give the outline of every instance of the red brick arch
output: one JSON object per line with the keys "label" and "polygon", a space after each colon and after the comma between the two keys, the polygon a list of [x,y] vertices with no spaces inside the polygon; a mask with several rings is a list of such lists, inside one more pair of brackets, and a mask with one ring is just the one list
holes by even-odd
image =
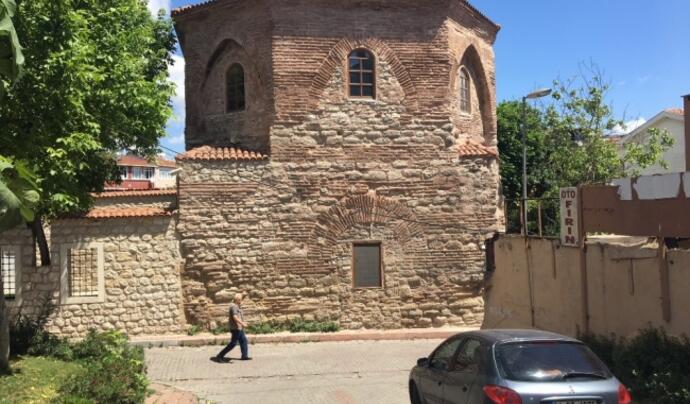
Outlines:
{"label": "red brick arch", "polygon": [[343,65],[352,51],[359,48],[367,49],[373,53],[377,61],[383,61],[391,67],[392,72],[401,86],[405,95],[403,103],[408,110],[414,110],[418,109],[417,91],[408,71],[400,61],[393,50],[384,42],[375,38],[369,38],[353,39],[341,39],[331,50],[326,58],[323,62],[314,76],[309,91],[310,109],[315,108],[318,104],[324,91],[338,65]]}
{"label": "red brick arch", "polygon": [[493,102],[492,93],[489,86],[490,80],[486,73],[479,53],[474,45],[469,45],[460,58],[456,60],[453,66],[450,83],[451,91],[456,91],[457,87],[457,79],[460,69],[464,67],[469,71],[471,76],[475,79],[475,84],[479,101],[478,107],[481,117],[484,129],[484,136],[486,141],[495,135],[497,130],[492,109]]}
{"label": "red brick arch", "polygon": [[318,216],[311,238],[314,245],[310,250],[326,250],[337,245],[339,239],[354,226],[367,226],[373,224],[384,225],[389,227],[397,242],[403,244],[415,237],[422,234],[423,230],[422,224],[416,220],[416,216],[411,209],[395,201],[372,194],[367,194],[353,197],[335,206]]}

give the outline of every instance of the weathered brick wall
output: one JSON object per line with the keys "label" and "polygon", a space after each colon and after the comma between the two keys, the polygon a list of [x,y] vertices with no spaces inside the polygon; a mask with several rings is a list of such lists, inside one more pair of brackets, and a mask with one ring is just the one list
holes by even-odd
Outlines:
{"label": "weathered brick wall", "polygon": [[[270,8],[273,97],[271,123],[265,135],[270,145],[266,161],[180,161],[180,237],[185,266],[183,277],[185,312],[190,323],[226,321],[227,304],[238,290],[249,294],[248,308],[254,320],[301,318],[338,321],[346,328],[377,328],[480,324],[482,319],[483,240],[500,227],[498,164],[494,157],[460,157],[458,147],[469,140],[490,146],[495,144],[495,100],[492,44],[496,29],[457,1],[375,1],[272,1]],[[352,288],[352,242],[360,240],[377,240],[382,242],[385,288],[376,289]],[[346,59],[350,51],[363,46],[375,54],[377,65],[377,100],[349,99],[346,93]],[[472,73],[472,115],[458,116],[456,74],[462,64]],[[187,130],[188,146],[197,142],[227,146],[234,127],[227,126],[222,137]],[[201,38],[217,29],[206,27],[205,11],[184,17],[185,30]],[[188,70],[187,88],[199,85],[200,76]],[[229,5],[208,9],[234,19]],[[209,58],[200,49],[191,49],[199,59]],[[235,142],[240,147],[251,149],[250,143]],[[188,98],[196,106],[202,101]],[[203,108],[194,111],[203,117]]]}
{"label": "weathered brick wall", "polygon": [[[0,245],[20,245],[22,261],[21,274],[21,300],[11,303],[13,313],[20,309],[24,315],[35,316],[46,299],[57,306],[50,318],[47,327],[48,331],[71,337],[83,336],[89,329],[103,330],[120,329],[131,335],[178,333],[184,328],[184,318],[181,305],[180,258],[175,219],[171,217],[147,217],[98,220],[74,219],[57,221],[50,226],[51,266],[34,267],[34,250],[29,229],[0,234]],[[104,252],[105,298],[102,303],[60,304],[61,246],[77,243],[102,243]]]}

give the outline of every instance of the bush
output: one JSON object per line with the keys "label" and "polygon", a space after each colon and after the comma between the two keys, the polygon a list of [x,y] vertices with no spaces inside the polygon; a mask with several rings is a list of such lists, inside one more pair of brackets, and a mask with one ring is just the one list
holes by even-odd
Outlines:
{"label": "bush", "polygon": [[663,330],[649,328],[641,331],[637,336],[627,339],[613,337],[587,336],[581,338],[611,369],[623,383],[630,389],[631,393],[636,400],[665,404],[690,403],[690,340],[686,337],[679,338],[667,335]]}
{"label": "bush", "polygon": [[82,361],[84,367],[84,371],[70,379],[60,390],[63,395],[63,402],[75,403],[92,401],[99,403],[138,403],[143,402],[146,396],[148,383],[145,373],[145,366],[143,348],[129,346],[127,336],[116,331],[100,333],[90,331],[86,338],[74,346],[73,350],[75,359]]}
{"label": "bush", "polygon": [[54,335],[44,331],[39,331],[33,338],[27,351],[27,355],[38,356],[44,356],[51,357],[65,361],[71,361],[74,355],[71,344],[69,342],[66,338],[60,338]]}
{"label": "bush", "polygon": [[338,324],[334,322],[329,322],[307,321],[299,319],[283,323],[273,321],[254,324],[250,324],[247,328],[247,333],[252,334],[268,334],[286,331],[293,333],[305,332],[309,333],[314,332],[335,332],[341,330]]}
{"label": "bush", "polygon": [[14,320],[10,322],[10,356],[26,355],[37,337],[39,341],[45,342],[45,335],[39,334],[45,334],[44,329],[49,317],[55,309],[55,305],[48,298],[44,298],[39,304],[39,309],[35,316],[28,316],[17,314]]}
{"label": "bush", "polygon": [[202,331],[202,327],[198,325],[191,325],[187,330],[187,335],[192,336],[197,334],[201,332]]}

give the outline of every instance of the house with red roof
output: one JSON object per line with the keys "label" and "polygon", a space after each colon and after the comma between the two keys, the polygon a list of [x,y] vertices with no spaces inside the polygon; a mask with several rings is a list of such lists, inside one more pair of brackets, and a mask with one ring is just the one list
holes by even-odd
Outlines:
{"label": "house with red roof", "polygon": [[117,184],[109,184],[106,190],[138,190],[174,188],[176,185],[176,162],[162,157],[158,157],[153,161],[131,154],[126,154],[118,157],[117,163],[120,168],[121,176],[121,183]]}

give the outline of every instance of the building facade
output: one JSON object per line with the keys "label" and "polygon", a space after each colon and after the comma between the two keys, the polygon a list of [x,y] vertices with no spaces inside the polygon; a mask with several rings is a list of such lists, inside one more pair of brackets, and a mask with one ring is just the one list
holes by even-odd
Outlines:
{"label": "building facade", "polygon": [[179,237],[184,264],[182,283],[185,316],[190,323],[224,322],[229,302],[236,292],[246,292],[248,309],[257,320],[281,320],[296,318],[337,321],[345,328],[384,328],[480,324],[483,312],[484,239],[502,227],[496,140],[494,56],[492,46],[500,28],[463,0],[421,1],[288,0],[252,1],[219,0],[175,10],[172,14],[186,62],[187,152],[179,157]]}
{"label": "building facade", "polygon": [[107,184],[106,189],[110,191],[133,190],[163,189],[174,188],[176,185],[176,162],[158,156],[154,161],[150,161],[144,158],[133,155],[127,154],[118,157],[117,162],[120,172],[121,183],[115,184]]}

